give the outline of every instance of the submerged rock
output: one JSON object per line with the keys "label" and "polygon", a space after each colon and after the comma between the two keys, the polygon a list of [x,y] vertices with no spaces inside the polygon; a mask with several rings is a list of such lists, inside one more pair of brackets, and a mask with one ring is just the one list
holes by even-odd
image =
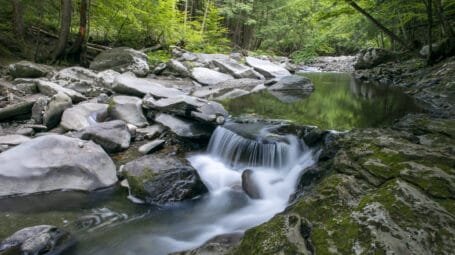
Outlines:
{"label": "submerged rock", "polygon": [[149,59],[147,55],[139,51],[129,48],[123,47],[119,47],[104,51],[95,58],[90,65],[90,69],[101,71],[109,69],[122,73],[127,72],[132,72],[139,76],[146,76],[150,72]]}
{"label": "submerged rock", "polygon": [[29,194],[41,192],[66,189],[90,191],[101,188],[107,187],[113,185],[117,180],[115,165],[102,148],[94,143],[59,135],[47,135],[42,137],[36,138],[0,154],[0,196],[7,196],[23,194]]}
{"label": "submerged rock", "polygon": [[69,232],[54,226],[46,225],[38,225],[40,226],[27,227],[16,232],[12,235],[1,242],[0,243],[0,254],[58,254],[74,242]]}
{"label": "submerged rock", "polygon": [[123,169],[130,186],[132,194],[152,204],[164,204],[172,202],[177,202],[192,199],[208,192],[207,187],[203,184],[197,171],[186,161],[173,157],[163,155],[151,154],[126,164]]}

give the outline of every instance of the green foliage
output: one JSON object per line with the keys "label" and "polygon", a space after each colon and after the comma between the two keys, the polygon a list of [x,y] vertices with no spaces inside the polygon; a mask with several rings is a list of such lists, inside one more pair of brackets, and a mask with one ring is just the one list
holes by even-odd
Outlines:
{"label": "green foliage", "polygon": [[148,52],[147,54],[150,59],[150,61],[152,65],[156,65],[160,63],[166,63],[170,61],[172,57],[171,53],[167,50],[160,50],[156,51]]}

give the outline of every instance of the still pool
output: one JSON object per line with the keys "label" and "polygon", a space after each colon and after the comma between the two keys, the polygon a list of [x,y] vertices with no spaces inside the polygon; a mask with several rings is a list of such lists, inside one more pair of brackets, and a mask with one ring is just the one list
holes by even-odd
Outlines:
{"label": "still pool", "polygon": [[260,92],[221,102],[232,116],[236,117],[243,116],[253,116],[268,119],[283,119],[292,121],[299,124],[317,126],[322,129],[341,130],[349,130],[353,128],[379,127],[391,124],[394,120],[408,113],[421,111],[414,100],[400,90],[385,85],[379,86],[359,83],[349,73],[301,73],[315,84],[315,91],[308,98],[295,102],[285,104],[266,90]]}

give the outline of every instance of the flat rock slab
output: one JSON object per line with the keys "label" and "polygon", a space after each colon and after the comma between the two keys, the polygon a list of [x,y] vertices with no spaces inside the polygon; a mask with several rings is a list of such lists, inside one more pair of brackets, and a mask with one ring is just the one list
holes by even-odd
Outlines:
{"label": "flat rock slab", "polygon": [[214,60],[212,63],[219,68],[222,72],[227,73],[235,77],[236,78],[244,78],[261,79],[261,75],[256,72],[250,67],[240,64],[237,61],[230,59],[226,60]]}
{"label": "flat rock slab", "polygon": [[143,145],[138,149],[140,153],[144,154],[148,154],[156,151],[164,145],[165,141],[165,140],[158,139]]}
{"label": "flat rock slab", "polygon": [[230,75],[226,74],[206,68],[200,67],[198,67],[193,69],[191,73],[191,77],[201,84],[209,86],[214,85],[221,82],[234,79],[234,77]]}
{"label": "flat rock slab", "polygon": [[156,115],[155,120],[157,122],[168,128],[179,137],[183,138],[196,139],[206,139],[210,138],[212,132],[214,127],[209,126],[193,121],[182,118],[177,117],[167,114],[163,114],[161,113]]}
{"label": "flat rock slab", "polygon": [[116,168],[113,162],[100,146],[90,141],[85,141],[60,135],[46,135],[29,141],[0,154],[0,197],[23,194],[31,194],[41,192],[59,190],[65,189],[90,191],[101,188],[113,185],[117,181]]}
{"label": "flat rock slab", "polygon": [[273,78],[292,75],[291,74],[288,70],[281,66],[266,60],[262,60],[257,58],[251,57],[246,57],[246,61],[247,65],[251,66],[257,71],[263,75],[267,78]]}
{"label": "flat rock slab", "polygon": [[78,131],[83,129],[98,122],[102,119],[107,116],[107,112],[108,106],[107,104],[87,103],[76,105],[71,108],[65,110],[62,116],[61,122],[60,124],[64,129],[69,130],[74,130]]}
{"label": "flat rock slab", "polygon": [[133,75],[127,73],[121,75],[116,78],[114,83],[113,90],[118,93],[127,95],[143,97],[144,95],[149,94],[157,98],[168,98],[185,94],[181,91],[176,89],[170,88],[165,87],[158,83],[146,79],[134,77]]}
{"label": "flat rock slab", "polygon": [[41,93],[48,96],[52,96],[61,93],[65,94],[71,98],[73,103],[78,103],[87,100],[87,98],[81,94],[80,93],[68,88],[63,87],[58,84],[48,81],[42,80],[38,80],[37,83],[38,88],[40,92]]}

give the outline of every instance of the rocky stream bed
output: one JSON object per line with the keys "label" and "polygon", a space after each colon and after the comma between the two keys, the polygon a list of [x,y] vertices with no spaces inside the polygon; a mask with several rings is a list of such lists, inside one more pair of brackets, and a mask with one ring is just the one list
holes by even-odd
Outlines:
{"label": "rocky stream bed", "polygon": [[[115,48],[99,55],[89,67],[54,67],[23,61],[2,67],[0,84],[0,236],[0,254],[166,254],[172,252],[179,254],[452,254],[455,244],[455,124],[453,105],[455,100],[455,58],[430,67],[424,67],[418,59],[395,62],[355,72],[352,80],[343,76],[355,97],[344,91],[322,86],[305,77],[305,71],[352,71],[353,57],[321,58],[312,67],[293,65],[287,58],[193,53],[175,48],[170,63],[150,66],[147,55],[127,48]],[[321,110],[309,118],[300,118],[298,109],[313,106],[300,104],[307,101],[321,102],[331,91],[339,105],[319,104],[320,109],[344,107],[343,115],[334,122],[323,122],[332,117]],[[279,114],[263,105],[250,106],[261,100],[272,101]],[[354,121],[345,126],[339,123],[348,116]],[[396,87],[400,90],[382,91],[384,87]],[[277,116],[291,116],[286,120],[276,120]],[[319,87],[325,94],[316,94]],[[381,95],[381,101],[371,101]],[[353,105],[345,103],[357,100]]]}

